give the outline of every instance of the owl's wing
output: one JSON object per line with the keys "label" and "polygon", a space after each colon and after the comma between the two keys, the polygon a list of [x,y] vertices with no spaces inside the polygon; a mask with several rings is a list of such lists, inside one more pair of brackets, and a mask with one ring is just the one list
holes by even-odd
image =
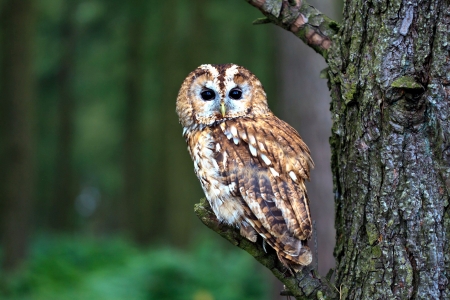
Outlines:
{"label": "owl's wing", "polygon": [[262,159],[267,167],[274,169],[274,174],[279,173],[284,173],[289,175],[295,182],[300,183],[298,177],[309,180],[310,169],[314,167],[310,154],[309,148],[305,144],[296,130],[288,124],[272,114],[267,117],[254,119],[248,118],[241,118],[221,123],[220,127],[228,139],[243,140],[248,146],[250,151],[253,156]]}
{"label": "owl's wing", "polygon": [[223,179],[230,188],[230,194],[242,199],[246,217],[246,221],[276,249],[284,252],[289,260],[295,260],[301,248],[301,241],[309,238],[311,234],[311,222],[304,180],[309,177],[309,171],[312,166],[309,150],[295,130],[284,122],[274,116],[264,119],[249,119],[241,118],[224,122],[214,132],[215,139],[220,143],[221,147],[216,149],[214,156]]}

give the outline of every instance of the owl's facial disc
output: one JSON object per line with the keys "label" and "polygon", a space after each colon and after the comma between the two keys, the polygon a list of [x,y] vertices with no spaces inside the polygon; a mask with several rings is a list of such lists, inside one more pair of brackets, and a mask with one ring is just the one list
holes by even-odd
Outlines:
{"label": "owl's facial disc", "polygon": [[194,71],[189,91],[189,97],[194,119],[198,123],[205,125],[212,125],[225,119],[241,117],[252,117],[259,114],[268,112],[268,110],[265,93],[258,79],[246,69],[233,64],[219,65],[211,65],[207,64],[201,66]]}
{"label": "owl's facial disc", "polygon": [[233,81],[229,81],[225,86],[224,93],[225,95],[223,100],[225,104],[226,109],[226,113],[224,117],[228,118],[232,118],[241,117],[249,114],[250,113],[253,101],[252,88],[247,81],[240,81],[240,75],[235,75]]}
{"label": "owl's facial disc", "polygon": [[191,87],[190,92],[192,100],[191,104],[195,113],[194,118],[200,123],[206,125],[210,125],[222,117],[220,113],[220,100],[222,97],[218,83],[211,72],[206,72],[198,74]]}

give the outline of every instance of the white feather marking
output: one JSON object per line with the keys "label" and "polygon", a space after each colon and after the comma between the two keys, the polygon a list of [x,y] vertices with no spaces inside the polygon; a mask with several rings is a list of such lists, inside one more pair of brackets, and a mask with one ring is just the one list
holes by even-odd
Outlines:
{"label": "white feather marking", "polygon": [[237,131],[236,127],[232,126],[231,126],[230,130],[234,137],[235,135],[235,138],[238,134],[237,135]]}
{"label": "white feather marking", "polygon": [[241,140],[237,137],[233,137],[233,140],[236,145],[240,144],[239,143],[239,140]]}
{"label": "white feather marking", "polygon": [[256,141],[254,136],[253,135],[249,135],[249,140],[250,144],[254,145],[255,143],[256,145]]}
{"label": "white feather marking", "polygon": [[219,143],[216,143],[216,152],[220,152],[221,147]]}
{"label": "white feather marking", "polygon": [[184,136],[186,133],[188,129],[189,128],[185,127],[184,126],[182,135]]}
{"label": "white feather marking", "polygon": [[204,64],[199,67],[205,70],[208,70],[211,74],[215,78],[219,76],[219,73],[217,69],[210,64]]}
{"label": "white feather marking", "polygon": [[279,175],[279,174],[275,169],[271,167],[272,168],[269,168],[270,171],[274,177],[278,177]]}
{"label": "white feather marking", "polygon": [[265,150],[264,145],[260,142],[258,142],[259,149],[262,151],[264,151]]}
{"label": "white feather marking", "polygon": [[239,66],[235,65],[233,65],[227,69],[226,72],[226,77],[230,77],[234,78],[234,76],[237,72],[238,71],[237,68]]}
{"label": "white feather marking", "polygon": [[235,191],[236,187],[236,183],[234,182],[230,183],[228,186],[230,191]]}
{"label": "white feather marking", "polygon": [[217,197],[218,196],[220,195],[220,189],[214,188],[213,189],[213,190]]}
{"label": "white feather marking", "polygon": [[223,153],[223,159],[222,163],[224,168],[226,169],[227,167],[227,155],[228,155],[226,151]]}
{"label": "white feather marking", "polygon": [[225,90],[227,91],[235,87],[234,77],[238,72],[237,65],[233,65],[227,69],[225,73]]}
{"label": "white feather marking", "polygon": [[211,184],[215,186],[219,186],[219,181],[215,179],[210,179]]}
{"label": "white feather marking", "polygon": [[241,138],[245,140],[246,138],[247,140],[247,136],[245,132],[241,132],[240,135]]}
{"label": "white feather marking", "polygon": [[255,147],[254,147],[250,144],[248,145],[251,153],[255,158],[257,155],[257,151]]}
{"label": "white feather marking", "polygon": [[293,171],[291,171],[290,170],[289,175],[294,181],[297,181],[297,177]]}
{"label": "white feather marking", "polygon": [[224,133],[226,134],[228,140],[229,139],[233,138],[233,135],[229,132]]}
{"label": "white feather marking", "polygon": [[226,127],[225,123],[221,122],[223,123],[220,123],[220,126],[223,132],[225,132],[226,128]]}
{"label": "white feather marking", "polygon": [[262,154],[261,153],[261,157],[264,162],[268,165],[271,165],[271,161],[266,155]]}

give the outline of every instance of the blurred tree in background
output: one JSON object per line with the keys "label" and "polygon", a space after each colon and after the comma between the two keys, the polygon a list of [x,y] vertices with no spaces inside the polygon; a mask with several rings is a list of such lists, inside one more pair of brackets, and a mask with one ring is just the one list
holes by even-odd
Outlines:
{"label": "blurred tree in background", "polygon": [[35,164],[35,132],[34,128],[36,95],[35,78],[33,70],[34,20],[34,13],[32,0],[26,0],[17,3],[13,1],[4,1],[0,15],[2,41],[0,73],[2,99],[1,104],[1,152],[2,156],[0,166],[2,173],[0,187],[3,200],[0,207],[2,212],[1,235],[4,252],[2,266],[7,271],[15,269],[25,257],[30,233],[31,213],[32,206],[35,202]]}
{"label": "blurred tree in background", "polygon": [[[23,1],[2,0],[0,4],[1,24],[1,101],[0,105],[1,121],[0,151],[1,181],[0,197],[2,277],[8,281],[2,283],[3,291],[33,291],[37,287],[28,280],[34,271],[33,267],[45,253],[49,238],[55,244],[54,251],[73,251],[60,239],[60,245],[48,236],[88,236],[93,238],[121,236],[148,249],[157,245],[169,245],[196,252],[189,245],[210,234],[195,217],[192,205],[204,196],[192,168],[175,111],[175,102],[180,84],[188,73],[202,63],[236,63],[248,67],[265,83],[269,96],[274,90],[274,49],[270,41],[274,31],[272,27],[258,28],[250,24],[260,14],[239,0],[228,1],[212,0],[180,1],[55,0]],[[53,269],[56,277],[64,272],[54,265],[69,263],[55,254],[46,258],[56,261],[40,268]],[[242,264],[242,272],[254,273],[252,259]],[[80,239],[88,251],[90,242]],[[173,265],[179,259],[181,254],[174,254]],[[89,255],[77,258],[83,262]],[[181,263],[179,268],[190,268]],[[69,273],[79,274],[70,268]]]}
{"label": "blurred tree in background", "polygon": [[[224,63],[232,61],[249,67],[268,84],[273,83],[273,50],[269,42],[272,30],[252,27],[249,22],[259,14],[237,0],[228,2],[199,0],[195,1],[117,1],[45,0],[33,3],[29,0],[29,11],[37,17],[31,24],[31,16],[10,9],[18,10],[14,1],[5,1],[1,9],[9,18],[4,20],[2,49],[3,57],[2,76],[9,80],[21,80],[26,82],[10,82],[3,80],[3,93],[5,101],[20,92],[13,103],[28,108],[34,101],[36,110],[37,128],[31,122],[26,129],[16,128],[32,121],[30,108],[26,115],[17,116],[2,110],[16,124],[2,123],[4,131],[12,135],[2,135],[2,144],[6,145],[23,132],[16,133],[12,130],[29,130],[20,140],[27,149],[36,141],[37,151],[29,150],[29,156],[37,160],[37,176],[28,180],[36,185],[36,192],[28,192],[26,204],[34,206],[34,217],[29,217],[37,230],[104,232],[122,232],[141,244],[160,241],[184,245],[191,239],[193,222],[192,204],[203,196],[194,174],[174,109],[178,89],[184,77],[197,66],[203,63]],[[17,150],[5,147],[1,148],[3,158],[11,163],[12,152]],[[21,174],[33,173],[29,161]],[[26,186],[23,177],[19,184],[6,184],[3,186]],[[20,26],[13,27],[14,18],[26,18],[16,21]],[[3,176],[14,178],[4,169]],[[4,205],[15,201],[5,198]],[[11,76],[16,71],[24,76]],[[275,88],[267,85],[269,93]],[[23,47],[25,51],[12,47]]]}
{"label": "blurred tree in background", "polygon": [[[234,292],[246,299],[272,298],[259,277],[252,283],[246,276],[255,276],[253,260],[247,254],[230,248],[219,237],[214,241],[221,246],[206,244],[200,241],[216,236],[199,222],[193,212],[193,204],[204,196],[193,170],[175,111],[175,103],[179,87],[188,73],[203,63],[234,63],[245,66],[258,76],[263,83],[272,109],[277,111],[277,103],[287,96],[279,92],[277,76],[294,78],[286,72],[290,60],[303,52],[287,54],[276,43],[282,45],[274,26],[252,26],[250,22],[262,15],[242,0],[169,0],[165,1],[73,0],[0,0],[0,60],[0,118],[0,256],[2,263],[0,274],[6,281],[0,280],[0,299],[3,292],[16,297],[61,284],[71,286],[82,277],[91,278],[100,285],[108,285],[98,273],[87,275],[91,271],[112,272],[109,283],[114,285],[114,280],[134,280],[137,271],[154,275],[157,260],[160,267],[175,272],[188,281],[180,284],[181,291],[192,280],[192,285],[217,290],[210,297],[207,291],[193,299],[235,299],[228,291],[220,298],[220,286],[210,274],[214,267],[225,276],[239,278],[245,285],[241,292],[237,287]],[[305,117],[294,112],[302,107],[279,105],[290,123]],[[218,267],[219,259],[208,259],[212,255],[221,255],[240,265],[240,270],[227,266]],[[66,289],[63,299],[84,297],[98,299],[98,290],[86,296]],[[195,271],[213,279],[208,283],[193,275],[196,257],[204,261]],[[143,291],[143,299],[177,299],[174,295],[162,296]],[[61,299],[62,295],[36,292],[34,299]],[[123,267],[138,262],[149,265],[143,268]],[[327,142],[329,130],[325,122],[323,141]],[[135,282],[151,288],[150,279]],[[327,166],[329,154],[319,157]],[[91,260],[100,260],[100,264],[90,268]],[[102,257],[110,257],[108,264],[101,265]],[[332,208],[331,178],[328,198]],[[183,250],[166,250],[167,245]],[[89,290],[83,282],[76,286]],[[324,267],[334,264],[330,260]],[[120,236],[122,240],[114,242]]]}

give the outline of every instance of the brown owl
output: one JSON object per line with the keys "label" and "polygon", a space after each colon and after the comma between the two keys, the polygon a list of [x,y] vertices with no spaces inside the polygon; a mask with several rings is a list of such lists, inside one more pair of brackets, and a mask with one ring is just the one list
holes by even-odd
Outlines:
{"label": "brown owl", "polygon": [[215,214],[220,221],[240,228],[240,234],[255,243],[259,234],[276,252],[281,262],[286,266],[298,271],[302,265],[309,265],[312,260],[312,254],[306,243],[312,232],[309,202],[304,182],[309,178],[309,173],[313,165],[309,150],[295,129],[275,116],[268,107],[265,91],[258,78],[245,68],[233,64],[215,65],[205,64],[190,73],[183,83],[178,95],[176,108],[196,173],[206,196]]}

